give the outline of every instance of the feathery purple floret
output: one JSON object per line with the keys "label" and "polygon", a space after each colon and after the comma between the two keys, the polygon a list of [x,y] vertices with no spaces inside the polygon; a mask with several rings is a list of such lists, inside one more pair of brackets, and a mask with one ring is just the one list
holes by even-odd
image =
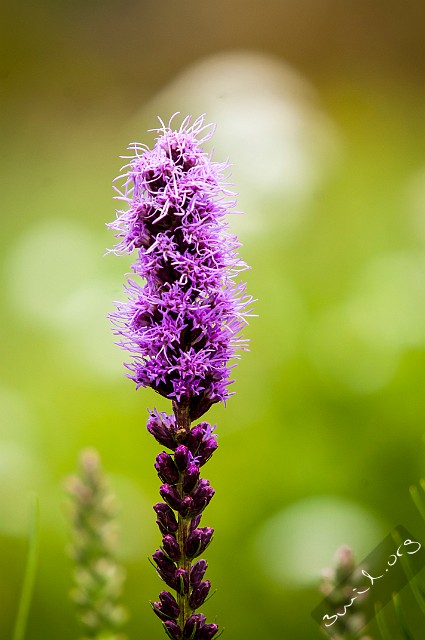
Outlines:
{"label": "feathery purple floret", "polygon": [[236,281],[239,272],[247,268],[237,255],[239,244],[236,238],[228,233],[225,218],[234,203],[229,199],[233,195],[224,186],[224,174],[229,164],[212,162],[210,155],[202,149],[202,144],[213,134],[213,127],[204,125],[203,115],[191,125],[189,116],[176,132],[163,124],[152,150],[135,143],[129,147],[135,152],[122,176],[123,184],[118,197],[127,203],[128,209],[118,212],[118,218],[109,225],[120,239],[115,249],[119,254],[137,251],[137,259],[132,266],[136,279],[129,279],[127,285],[128,301],[116,303],[117,310],[111,317],[122,340],[120,345],[131,353],[133,359],[127,365],[137,386],[149,387],[181,406],[188,407],[190,421],[198,418],[206,412],[213,403],[226,400],[229,395],[229,360],[234,357],[236,348],[245,348],[247,341],[236,337],[243,326],[251,298],[245,294],[245,285]]}

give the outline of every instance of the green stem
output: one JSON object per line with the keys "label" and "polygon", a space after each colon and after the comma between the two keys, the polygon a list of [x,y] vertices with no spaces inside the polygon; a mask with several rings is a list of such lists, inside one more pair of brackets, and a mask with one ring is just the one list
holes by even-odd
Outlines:
{"label": "green stem", "polygon": [[[184,569],[187,573],[189,577],[190,574],[191,564],[191,560],[186,557],[184,551],[189,531],[190,524],[190,520],[179,515],[178,521],[177,540],[182,553],[181,558],[178,563],[178,567]],[[189,593],[183,595],[178,593],[177,596],[177,601],[180,608],[179,623],[180,628],[183,630],[186,623],[192,612],[189,603]]]}
{"label": "green stem", "polygon": [[33,501],[30,525],[29,547],[26,565],[23,585],[20,598],[17,616],[13,636],[13,640],[24,640],[26,628],[34,585],[37,566],[39,534],[39,508],[37,495]]}
{"label": "green stem", "polygon": [[[186,541],[189,533],[191,518],[186,518],[178,514],[178,528],[176,537],[181,553],[181,557],[178,563],[178,567],[182,568],[186,571],[188,576],[190,575],[191,564],[191,560],[186,557],[185,553]],[[189,406],[175,402],[173,406],[177,424],[177,435],[183,438],[189,433],[191,421],[189,415]],[[189,603],[189,593],[182,595],[177,592],[177,601],[180,611],[178,623],[182,632],[188,619],[192,613]],[[182,499],[184,498],[183,483],[183,479],[184,473],[180,473],[177,489],[179,494]]]}

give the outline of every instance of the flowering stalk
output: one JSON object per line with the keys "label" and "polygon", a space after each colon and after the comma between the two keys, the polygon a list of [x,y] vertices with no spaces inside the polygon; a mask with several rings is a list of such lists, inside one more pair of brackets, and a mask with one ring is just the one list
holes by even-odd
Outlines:
{"label": "flowering stalk", "polygon": [[[214,530],[208,527],[199,527],[202,513],[215,493],[208,480],[200,479],[200,468],[211,456],[217,447],[217,441],[209,424],[204,422],[193,427],[188,435],[178,435],[179,428],[175,417],[153,412],[148,422],[148,430],[160,443],[174,451],[174,457],[164,451],[157,456],[155,467],[163,483],[159,491],[164,501],[156,504],[154,508],[157,515],[157,523],[162,535],[162,548],[156,551],[153,556],[159,574],[166,584],[177,592],[177,599],[166,592],[160,593],[160,601],[152,603],[153,610],[163,621],[168,635],[172,638],[198,638],[204,640],[211,638],[217,633],[218,628],[216,624],[206,624],[204,615],[194,613],[205,601],[209,593],[211,585],[209,580],[203,580],[207,567],[206,561],[201,559],[192,564],[205,550],[212,538]],[[178,444],[183,438],[184,444]]]}
{"label": "flowering stalk", "polygon": [[126,636],[118,632],[126,618],[126,613],[119,601],[125,576],[124,571],[115,559],[116,531],[115,514],[113,506],[113,497],[108,488],[101,468],[98,453],[93,450],[86,450],[81,454],[78,474],[69,478],[67,482],[67,490],[72,502],[71,518],[72,522],[72,543],[70,551],[75,564],[74,577],[75,586],[71,593],[72,598],[76,604],[80,621],[84,631],[84,640],[91,638],[98,640],[126,640]]}
{"label": "flowering stalk", "polygon": [[356,566],[353,553],[350,547],[343,545],[336,551],[335,567],[323,569],[320,589],[327,600],[332,617],[344,611],[344,615],[339,616],[336,624],[328,628],[326,635],[334,640],[372,640],[370,636],[360,635],[360,631],[365,627],[366,622],[363,610],[364,604],[367,599],[367,593],[357,597],[357,601],[349,608],[343,609],[350,600],[354,590],[358,588],[364,579],[360,570]]}
{"label": "flowering stalk", "polygon": [[197,560],[212,539],[213,529],[199,526],[202,513],[215,493],[209,482],[200,476],[200,470],[218,446],[212,426],[205,422],[192,426],[215,403],[229,398],[229,359],[234,357],[236,348],[246,348],[246,341],[235,337],[245,323],[250,296],[245,295],[245,285],[234,280],[246,266],[237,256],[238,241],[228,233],[225,217],[233,203],[228,199],[232,194],[223,187],[223,174],[229,165],[215,163],[201,147],[214,131],[199,117],[192,125],[188,116],[177,131],[162,124],[154,147],[149,149],[137,143],[130,146],[134,153],[122,176],[123,184],[118,196],[128,205],[109,226],[116,231],[118,253],[136,252],[137,257],[132,267],[136,277],[127,281],[128,301],[116,303],[117,310],[111,316],[121,340],[119,344],[131,353],[131,361],[126,365],[137,387],[149,387],[172,401],[173,415],[151,411],[147,428],[160,444],[172,453],[162,452],[156,458],[155,468],[162,483],[160,493],[163,500],[154,506],[163,546],[152,555],[159,575],[176,595],[162,591],[157,602],[152,603],[153,610],[163,622],[166,633],[173,640],[208,640],[217,634],[217,624],[207,624],[204,614],[195,612],[206,601],[211,585],[204,577],[207,567],[206,560]]}

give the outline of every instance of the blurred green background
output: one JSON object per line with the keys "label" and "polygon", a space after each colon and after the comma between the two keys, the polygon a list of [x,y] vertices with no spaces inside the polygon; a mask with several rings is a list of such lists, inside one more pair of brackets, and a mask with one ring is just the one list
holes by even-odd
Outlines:
{"label": "blurred green background", "polygon": [[213,3],[183,0],[6,2],[2,2],[2,206],[1,261],[2,343],[0,391],[0,638],[10,638],[23,574],[31,494],[37,491],[41,506],[41,556],[27,638],[72,640],[80,634],[67,595],[71,585],[62,479],[74,470],[79,449],[90,444],[98,448],[121,503],[121,556],[128,572],[126,599],[132,614],[127,630],[131,638],[162,638],[162,632],[146,601],[155,598],[162,585],[146,558],[160,543],[151,506],[157,499],[158,482],[152,465],[158,448],[145,431],[146,408],[168,409],[168,404],[147,389],[136,392],[124,375],[122,359],[106,318],[121,292],[129,260],[104,254],[114,241],[104,224],[114,218],[111,183],[129,141],[152,142],[158,114],[166,121],[175,112],[201,114],[218,124],[214,144],[216,160],[230,158],[240,207],[247,215],[232,217],[231,224],[243,243],[242,256],[253,268],[247,275],[257,315],[246,332],[252,347],[235,369],[234,395],[225,407],[213,407],[207,418],[218,425],[220,449],[209,465],[208,475],[217,493],[203,520],[217,531],[208,555],[209,577],[218,591],[204,609],[235,640],[261,637],[301,639],[322,637],[309,613],[320,599],[316,589],[321,567],[330,565],[337,545],[349,543],[360,560],[398,524],[418,531],[407,487],[425,474],[425,392],[425,6],[422,0],[296,0],[217,0]]}

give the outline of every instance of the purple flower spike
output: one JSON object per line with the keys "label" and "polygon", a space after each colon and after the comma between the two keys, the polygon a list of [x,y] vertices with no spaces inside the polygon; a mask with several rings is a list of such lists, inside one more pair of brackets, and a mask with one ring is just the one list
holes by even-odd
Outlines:
{"label": "purple flower spike", "polygon": [[237,255],[239,241],[229,233],[226,216],[234,206],[233,195],[224,183],[229,164],[212,162],[212,156],[201,147],[211,137],[214,128],[205,124],[202,116],[191,124],[191,117],[186,117],[176,131],[162,124],[152,150],[137,143],[131,144],[132,155],[123,170],[117,199],[124,202],[124,209],[117,211],[117,219],[108,226],[116,232],[116,253],[134,254],[133,275],[126,283],[126,301],[115,303],[116,311],[110,316],[120,345],[129,354],[128,375],[138,387],[149,387],[172,402],[173,415],[151,411],[146,427],[159,444],[175,454],[160,452],[156,459],[155,468],[161,481],[160,494],[164,501],[154,506],[162,539],[162,548],[153,554],[159,575],[170,588],[177,592],[176,599],[165,590],[152,605],[170,640],[210,640],[217,632],[217,624],[206,624],[205,616],[194,612],[205,601],[210,589],[210,582],[203,579],[207,566],[206,560],[191,561],[205,551],[215,531],[208,527],[200,528],[201,515],[215,493],[208,480],[200,477],[200,471],[218,447],[213,426],[205,422],[192,426],[215,403],[225,401],[229,396],[230,374],[237,349],[247,349],[247,340],[237,336],[245,324],[252,298],[245,293],[245,284],[239,281],[239,274],[248,267]]}

